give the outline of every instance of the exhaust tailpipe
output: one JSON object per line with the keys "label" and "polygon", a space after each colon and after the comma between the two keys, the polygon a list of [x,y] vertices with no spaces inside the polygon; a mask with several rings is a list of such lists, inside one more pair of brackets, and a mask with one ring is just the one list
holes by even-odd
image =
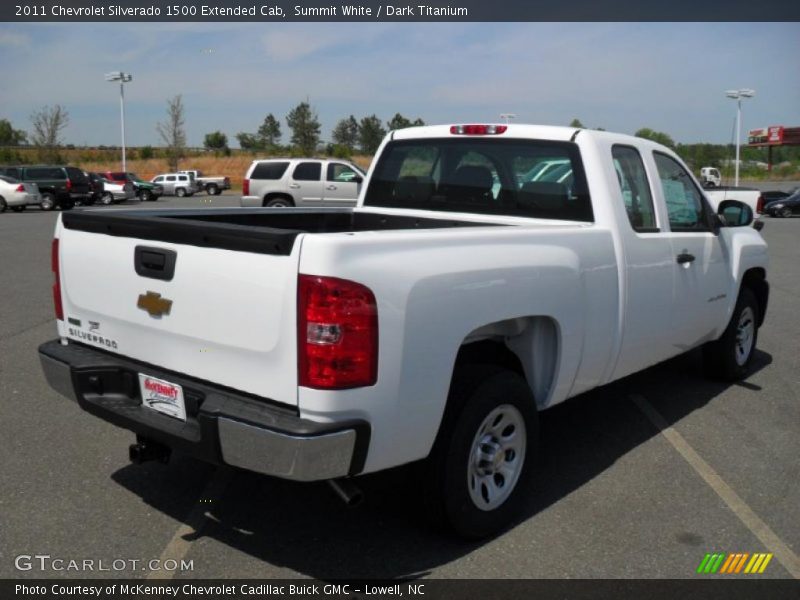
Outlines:
{"label": "exhaust tailpipe", "polygon": [[340,478],[336,479],[328,480],[329,485],[333,490],[343,501],[348,507],[355,507],[363,503],[364,495],[361,489],[349,479]]}
{"label": "exhaust tailpipe", "polygon": [[145,462],[157,460],[163,464],[168,463],[171,454],[171,450],[168,446],[147,438],[137,436],[137,443],[129,445],[129,459],[134,464],[141,464]]}

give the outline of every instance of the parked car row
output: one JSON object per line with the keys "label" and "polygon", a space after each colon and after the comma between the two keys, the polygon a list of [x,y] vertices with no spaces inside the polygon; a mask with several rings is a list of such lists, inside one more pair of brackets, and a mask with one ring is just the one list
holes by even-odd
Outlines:
{"label": "parked car row", "polygon": [[29,183],[36,184],[39,192],[38,196],[28,193],[26,204],[17,206],[23,211],[25,206],[36,204],[43,210],[52,210],[57,207],[63,210],[68,210],[74,207],[76,202],[88,200],[91,195],[91,184],[85,173],[79,168],[67,166],[35,165],[29,166],[12,166],[0,167],[0,175],[12,179],[21,184]]}

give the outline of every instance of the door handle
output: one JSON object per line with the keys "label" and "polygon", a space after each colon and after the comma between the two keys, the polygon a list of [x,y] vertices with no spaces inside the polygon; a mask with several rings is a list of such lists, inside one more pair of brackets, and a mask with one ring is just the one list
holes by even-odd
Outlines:
{"label": "door handle", "polygon": [[684,252],[677,255],[677,263],[681,264],[686,265],[693,262],[696,258],[696,257],[690,253]]}
{"label": "door handle", "polygon": [[330,185],[325,189],[330,190],[334,190],[338,189],[336,185]]}
{"label": "door handle", "polygon": [[300,185],[295,183],[291,184],[289,186],[290,189],[299,189],[300,187]]}

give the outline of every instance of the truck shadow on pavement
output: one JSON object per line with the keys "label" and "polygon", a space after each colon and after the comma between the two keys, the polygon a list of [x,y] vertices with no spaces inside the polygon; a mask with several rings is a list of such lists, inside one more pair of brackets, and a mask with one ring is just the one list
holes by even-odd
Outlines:
{"label": "truck shadow on pavement", "polygon": [[[188,553],[195,562],[194,577],[294,577],[296,572],[318,579],[357,578],[418,578],[491,542],[467,543],[454,539],[426,523],[416,465],[358,478],[366,499],[358,508],[347,508],[325,483],[297,484],[237,470],[219,499],[211,502],[198,496],[216,469],[184,457],[175,457],[168,466],[153,464],[124,467],[113,474],[114,481],[141,497],[146,503],[182,522],[202,503],[207,515],[201,530],[184,538],[201,544],[206,537],[270,564],[263,570],[234,555],[226,561],[215,550]],[[539,482],[544,482],[532,496],[518,526],[604,472],[623,456],[660,433],[629,397],[633,394],[645,397],[671,426],[734,385],[755,396],[761,388],[753,383],[730,384],[704,378],[698,352],[691,352],[599,389],[588,392],[541,414],[541,449]],[[759,350],[754,357],[753,373],[772,363],[772,356]]]}

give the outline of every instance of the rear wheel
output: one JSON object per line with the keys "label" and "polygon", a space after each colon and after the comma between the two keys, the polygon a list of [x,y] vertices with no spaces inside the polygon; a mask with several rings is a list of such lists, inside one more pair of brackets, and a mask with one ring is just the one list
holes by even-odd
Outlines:
{"label": "rear wheel", "polygon": [[792,209],[789,207],[784,207],[779,213],[782,218],[788,218],[792,216]]}
{"label": "rear wheel", "polygon": [[725,331],[718,340],[707,343],[703,348],[704,363],[707,373],[714,377],[730,381],[743,379],[747,375],[757,345],[759,310],[757,299],[749,288],[743,287],[740,292],[732,317]]}
{"label": "rear wheel", "polygon": [[55,196],[51,193],[44,193],[41,195],[40,206],[41,210],[46,211],[52,211],[55,207]]}
{"label": "rear wheel", "polygon": [[143,190],[140,190],[138,196],[140,201],[144,202],[145,201],[150,201],[152,195],[150,191],[145,189],[141,189]]}
{"label": "rear wheel", "polygon": [[525,379],[514,372],[494,366],[472,365],[457,369],[451,386],[447,410],[427,465],[428,513],[436,522],[444,523],[462,537],[476,539],[497,533],[509,525],[521,510],[532,483],[538,435],[538,417],[533,396]]}
{"label": "rear wheel", "polygon": [[269,207],[290,207],[294,206],[293,201],[285,197],[275,197],[265,202],[264,206]]}
{"label": "rear wheel", "polygon": [[216,184],[210,184],[206,187],[206,191],[208,195],[217,195],[221,192]]}
{"label": "rear wheel", "polygon": [[0,197],[0,213],[2,213],[6,211],[8,207],[7,204],[6,200],[1,196]]}
{"label": "rear wheel", "polygon": [[176,196],[180,198],[182,198],[186,196],[186,190],[183,188],[177,188],[176,191]]}
{"label": "rear wheel", "polygon": [[101,197],[101,203],[104,205],[109,205],[113,203],[113,195],[109,192],[105,192]]}

